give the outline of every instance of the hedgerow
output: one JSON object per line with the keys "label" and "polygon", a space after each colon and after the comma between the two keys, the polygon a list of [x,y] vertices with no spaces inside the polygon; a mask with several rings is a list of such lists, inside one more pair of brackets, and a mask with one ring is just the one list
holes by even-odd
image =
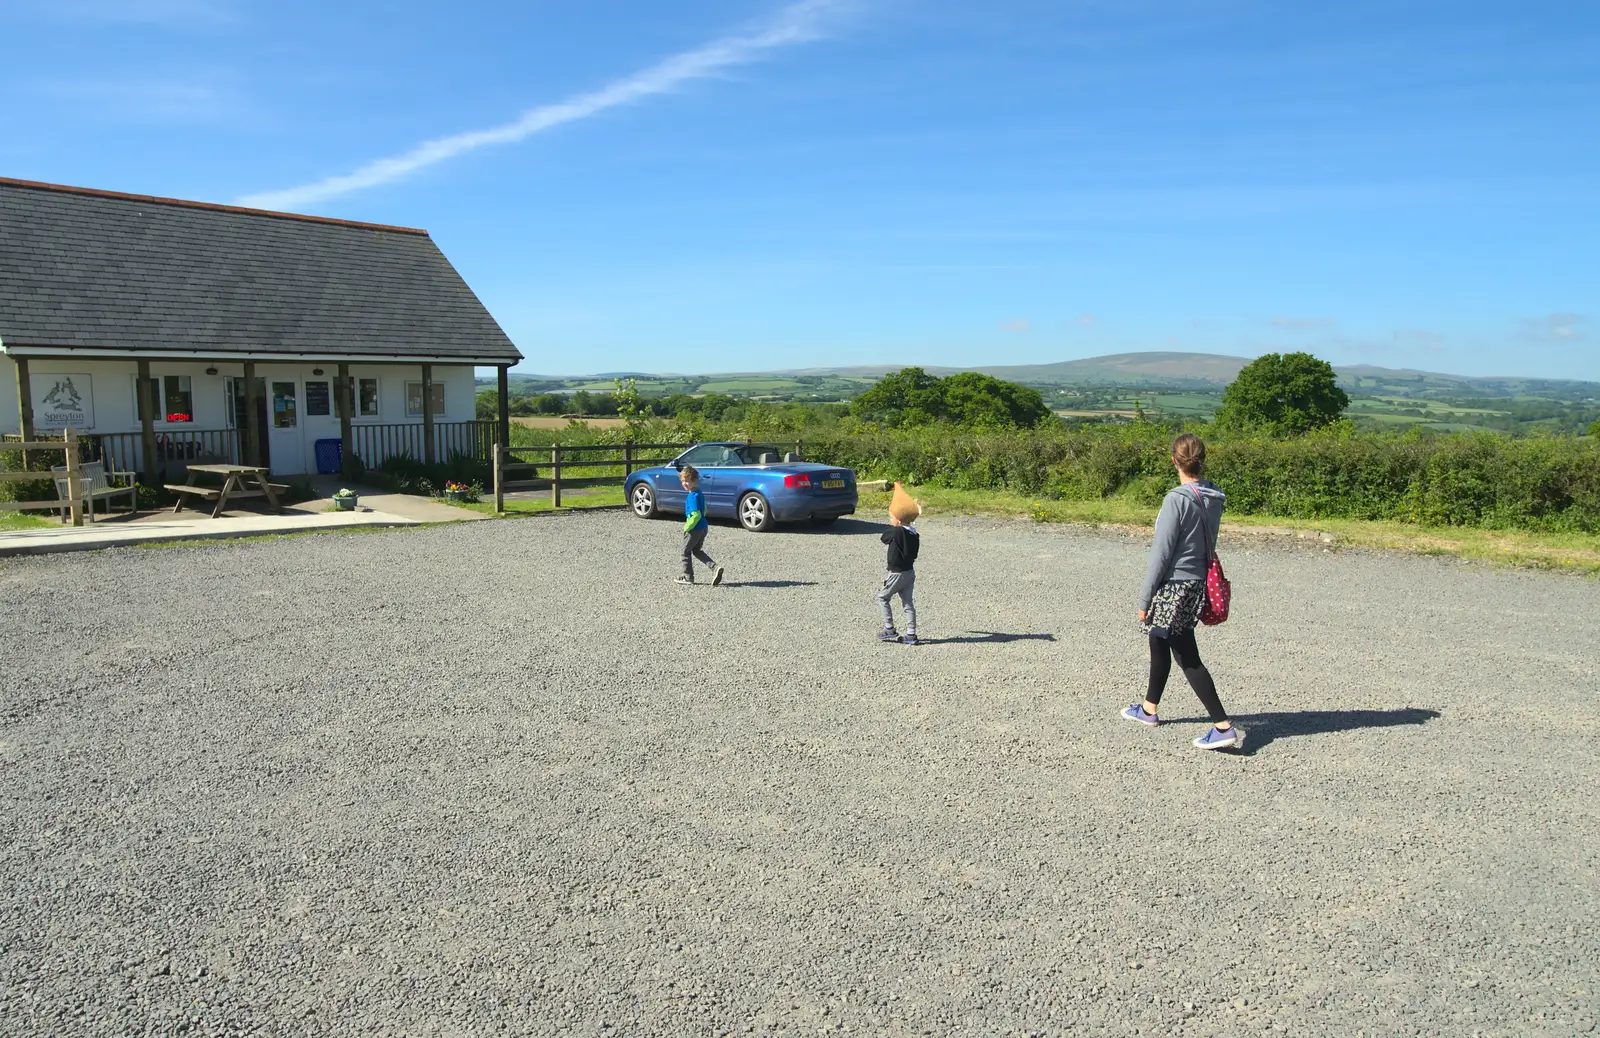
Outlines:
{"label": "hedgerow", "polygon": [[[1237,437],[1208,439],[1208,476],[1227,493],[1230,511],[1305,519],[1341,518],[1398,521],[1418,524],[1564,532],[1600,533],[1600,444],[1592,438],[1509,438],[1485,432],[1446,435],[1359,433],[1345,427],[1297,438]],[[1127,495],[1154,506],[1174,480],[1168,456],[1172,432],[1159,425],[1130,425],[987,432],[937,426],[903,430],[863,427],[807,437],[806,455],[855,468],[860,476],[975,490],[1000,490],[1068,501]]]}

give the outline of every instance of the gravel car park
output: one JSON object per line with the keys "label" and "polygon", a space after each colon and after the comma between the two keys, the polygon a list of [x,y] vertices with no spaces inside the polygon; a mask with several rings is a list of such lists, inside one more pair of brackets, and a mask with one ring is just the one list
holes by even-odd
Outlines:
{"label": "gravel car park", "polygon": [[1579,578],[1227,539],[1220,546],[1236,591],[1233,620],[1200,636],[1206,659],[1250,740],[1245,754],[1194,751],[1202,711],[1176,677],[1161,728],[1149,730],[1116,717],[1143,689],[1146,649],[1132,616],[1147,543],[1137,537],[997,520],[926,517],[917,596],[924,646],[877,644],[880,525],[859,518],[758,536],[718,523],[707,547],[729,568],[725,586],[677,588],[677,527],[611,511],[376,533],[0,560],[1,675],[0,1033],[69,1035],[968,1033],[972,1034],[1587,1034],[1600,1014],[1600,582]]}

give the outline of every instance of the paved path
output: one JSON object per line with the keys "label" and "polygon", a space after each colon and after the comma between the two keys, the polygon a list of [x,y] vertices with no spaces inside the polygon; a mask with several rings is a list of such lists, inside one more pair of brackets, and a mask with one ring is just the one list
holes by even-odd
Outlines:
{"label": "paved path", "polygon": [[132,522],[106,521],[81,526],[61,525],[0,532],[0,556],[97,550],[153,542],[228,539],[366,526],[377,527],[417,525],[419,520],[385,512],[370,510],[347,512],[307,512],[288,509],[281,515],[261,514],[227,515],[213,519],[208,513],[171,515],[170,510]]}
{"label": "paved path", "polygon": [[1237,596],[1233,621],[1199,639],[1227,703],[1252,734],[1245,756],[1191,750],[1203,723],[1186,687],[1170,689],[1164,728],[1130,726],[1115,712],[1142,692],[1145,650],[1131,620],[1143,540],[992,520],[926,519],[917,595],[928,645],[912,648],[873,641],[883,546],[866,522],[753,536],[719,523],[706,546],[729,570],[724,587],[673,585],[679,525],[614,512],[183,549],[0,560],[0,835],[0,1031],[97,1035],[817,1034],[1552,1035],[1592,1033],[1600,994],[1600,582],[1425,559],[1222,541]]}

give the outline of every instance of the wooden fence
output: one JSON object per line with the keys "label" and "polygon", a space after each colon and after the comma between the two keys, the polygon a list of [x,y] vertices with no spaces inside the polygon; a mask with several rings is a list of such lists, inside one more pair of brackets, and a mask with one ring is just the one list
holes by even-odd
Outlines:
{"label": "wooden fence", "polygon": [[[23,451],[24,471],[0,471],[0,482],[13,482],[51,480],[55,478],[53,473],[26,470],[28,452],[36,451],[62,451],[65,456],[66,475],[71,521],[74,526],[83,526],[83,488],[80,475],[80,447],[78,435],[69,427],[60,440],[5,440],[4,449]],[[0,501],[0,511],[43,510],[54,510],[60,507],[59,501]]]}
{"label": "wooden fence", "polygon": [[[505,469],[508,463],[548,465],[552,507],[561,508],[563,472],[575,469],[591,469],[591,475],[579,478],[585,483],[615,475],[619,467],[623,483],[635,469],[666,464],[695,444],[688,443],[599,445],[562,445],[558,443],[549,445],[518,446],[501,449],[498,444],[491,445],[495,507],[496,511],[504,511]],[[791,441],[764,441],[760,444],[787,449]],[[792,441],[793,453],[803,458],[803,441]],[[531,460],[530,455],[537,455],[537,461]],[[747,447],[756,441],[747,441]]]}

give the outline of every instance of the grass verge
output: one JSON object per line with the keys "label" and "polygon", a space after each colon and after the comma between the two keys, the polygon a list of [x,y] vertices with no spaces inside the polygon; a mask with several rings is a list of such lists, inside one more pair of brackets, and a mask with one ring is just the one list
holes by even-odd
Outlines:
{"label": "grass verge", "polygon": [[41,528],[52,524],[49,520],[19,512],[0,512],[0,531],[9,531]]}
{"label": "grass verge", "polygon": [[[1588,535],[1420,526],[1399,523],[1336,519],[1311,521],[1271,516],[1229,516],[1223,528],[1230,533],[1303,538],[1338,548],[1360,548],[1399,551],[1422,555],[1449,556],[1501,565],[1600,575],[1600,537]],[[1024,516],[1042,522],[1152,529],[1157,509],[1124,497],[1085,501],[1052,501],[999,492],[954,490],[930,487],[911,488],[929,514]],[[863,493],[857,515],[869,518],[886,514],[890,495],[886,493]]]}
{"label": "grass verge", "polygon": [[[618,486],[581,494],[564,495],[563,507],[558,510],[552,508],[548,493],[534,499],[511,499],[505,501],[505,511],[501,514],[507,517],[555,511],[563,512],[598,507],[616,507],[625,504],[622,489]],[[460,504],[455,506],[491,516],[495,515],[492,493],[479,502]]]}

